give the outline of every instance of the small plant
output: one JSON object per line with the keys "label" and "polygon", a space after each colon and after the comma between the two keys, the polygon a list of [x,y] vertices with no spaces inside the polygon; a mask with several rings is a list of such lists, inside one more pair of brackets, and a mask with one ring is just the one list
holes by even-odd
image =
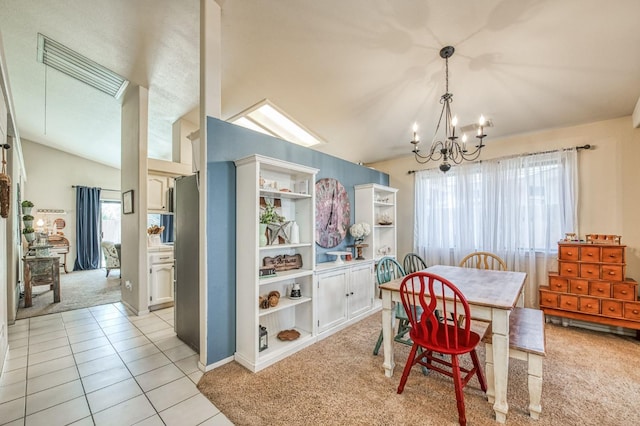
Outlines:
{"label": "small plant", "polygon": [[24,234],[30,234],[35,232],[34,228],[30,227],[27,227],[22,230],[23,235]]}
{"label": "small plant", "polygon": [[285,222],[285,217],[277,213],[276,208],[273,203],[266,202],[265,207],[262,207],[259,219],[261,224],[280,223]]}
{"label": "small plant", "polygon": [[24,221],[32,221],[34,220],[34,216],[30,215],[24,215],[23,218]]}
{"label": "small plant", "polygon": [[27,200],[23,200],[21,204],[22,207],[33,207],[34,205],[31,201]]}

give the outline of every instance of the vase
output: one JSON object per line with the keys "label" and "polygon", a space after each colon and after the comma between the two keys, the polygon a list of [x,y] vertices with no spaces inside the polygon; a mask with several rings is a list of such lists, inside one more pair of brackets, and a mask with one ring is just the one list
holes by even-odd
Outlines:
{"label": "vase", "polygon": [[293,244],[299,244],[300,242],[299,231],[299,227],[295,221],[291,223],[290,234],[290,243]]}
{"label": "vase", "polygon": [[33,220],[23,220],[24,227],[27,228],[32,228],[33,226]]}
{"label": "vase", "polygon": [[24,234],[26,241],[30,243],[31,242],[35,240],[35,233],[27,233],[25,234]]}
{"label": "vase", "polygon": [[266,246],[268,241],[266,236],[267,224],[260,223],[259,226],[259,246],[262,247]]}
{"label": "vase", "polygon": [[29,207],[21,206],[23,215],[30,215],[33,207]]}

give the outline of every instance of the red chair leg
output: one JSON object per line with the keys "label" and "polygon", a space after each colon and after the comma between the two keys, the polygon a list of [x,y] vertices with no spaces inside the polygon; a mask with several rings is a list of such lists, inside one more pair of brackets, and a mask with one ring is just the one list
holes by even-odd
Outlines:
{"label": "red chair leg", "polygon": [[457,355],[452,355],[452,368],[453,378],[455,389],[459,419],[460,426],[466,426],[466,419],[463,388],[459,363]]}
{"label": "red chair leg", "polygon": [[397,390],[397,393],[400,394],[403,392],[407,379],[412,367],[415,363],[415,359],[418,347],[418,345],[414,343],[411,349],[404,368],[402,377]]}
{"label": "red chair leg", "polygon": [[470,352],[473,363],[476,370],[476,374],[481,387],[482,391],[486,393],[487,389],[487,383],[480,363],[475,349]]}

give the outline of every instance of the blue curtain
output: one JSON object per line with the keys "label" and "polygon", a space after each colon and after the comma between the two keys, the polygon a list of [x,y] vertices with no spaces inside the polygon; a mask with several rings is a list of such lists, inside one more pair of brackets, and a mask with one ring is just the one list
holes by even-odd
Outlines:
{"label": "blue curtain", "polygon": [[76,239],[77,255],[73,271],[82,270],[96,269],[100,268],[100,238],[99,234],[100,220],[100,188],[95,188],[76,186]]}
{"label": "blue curtain", "polygon": [[161,241],[164,243],[170,243],[174,241],[173,215],[168,215],[160,214],[160,225],[165,227],[161,235]]}

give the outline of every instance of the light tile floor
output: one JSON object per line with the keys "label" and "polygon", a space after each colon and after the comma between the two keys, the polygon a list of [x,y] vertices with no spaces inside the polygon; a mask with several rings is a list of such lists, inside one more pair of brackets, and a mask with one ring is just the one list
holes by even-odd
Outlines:
{"label": "light tile floor", "polygon": [[164,425],[229,425],[233,424],[195,387],[203,373],[197,368],[198,354],[177,338],[173,330],[174,308],[159,310],[143,316],[134,316],[120,303],[100,306],[20,320],[8,328],[9,351],[0,383],[0,425]]}

